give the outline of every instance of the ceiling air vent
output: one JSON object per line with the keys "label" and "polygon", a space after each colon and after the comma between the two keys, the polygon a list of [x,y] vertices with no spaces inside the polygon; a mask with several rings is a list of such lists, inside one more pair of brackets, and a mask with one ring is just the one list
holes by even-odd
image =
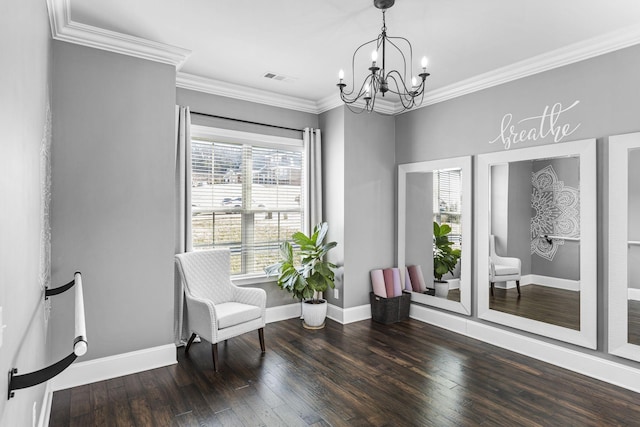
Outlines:
{"label": "ceiling air vent", "polygon": [[295,78],[290,76],[283,75],[270,72],[265,72],[267,73],[264,73],[263,77],[274,80],[280,81],[291,82],[295,80]]}

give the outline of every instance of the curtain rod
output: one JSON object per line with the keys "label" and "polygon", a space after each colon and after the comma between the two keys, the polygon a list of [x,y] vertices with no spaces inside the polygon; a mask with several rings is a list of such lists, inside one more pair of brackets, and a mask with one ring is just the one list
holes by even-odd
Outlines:
{"label": "curtain rod", "polygon": [[227,117],[192,111],[189,112],[192,114],[194,114],[208,117],[226,120],[256,125],[275,128],[299,132],[304,132],[304,129],[296,129],[288,127],[281,126],[263,123],[256,122],[240,119]]}

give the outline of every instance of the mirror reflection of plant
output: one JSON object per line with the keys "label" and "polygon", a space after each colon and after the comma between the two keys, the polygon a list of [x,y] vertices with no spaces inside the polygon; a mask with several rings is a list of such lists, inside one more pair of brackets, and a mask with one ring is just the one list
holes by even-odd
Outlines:
{"label": "mirror reflection of plant", "polygon": [[301,261],[299,267],[294,260],[294,252],[293,245],[288,241],[281,243],[280,248],[281,261],[265,268],[267,276],[278,275],[277,283],[280,288],[291,293],[294,298],[301,299],[311,299],[315,303],[320,303],[319,294],[330,288],[335,288],[333,270],[337,266],[324,259],[326,254],[338,244],[335,242],[323,243],[328,230],[328,224],[324,222],[315,226],[310,237],[301,232],[297,232],[292,235],[292,242],[300,247]]}
{"label": "mirror reflection of plant", "polygon": [[447,224],[440,225],[434,221],[433,224],[433,240],[434,278],[438,281],[442,281],[442,276],[449,272],[449,273],[453,273],[456,266],[461,256],[461,249],[452,249],[453,242],[449,241],[448,235],[451,231],[451,227]]}

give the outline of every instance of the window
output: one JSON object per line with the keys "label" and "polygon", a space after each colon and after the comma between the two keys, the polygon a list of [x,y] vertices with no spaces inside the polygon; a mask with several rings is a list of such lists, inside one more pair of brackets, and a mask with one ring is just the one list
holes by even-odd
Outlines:
{"label": "window", "polygon": [[462,235],[461,230],[462,199],[461,190],[461,169],[451,169],[449,170],[437,170],[433,172],[433,221],[443,224],[448,224],[452,230],[449,236],[450,241],[454,242],[453,248],[460,248]]}
{"label": "window", "polygon": [[304,205],[303,200],[304,190],[303,150],[302,140],[298,140],[196,126],[192,126],[192,240],[194,250],[227,247],[231,249],[231,266],[233,275],[249,275],[262,274],[264,267],[279,260],[279,245],[295,232],[303,229]]}

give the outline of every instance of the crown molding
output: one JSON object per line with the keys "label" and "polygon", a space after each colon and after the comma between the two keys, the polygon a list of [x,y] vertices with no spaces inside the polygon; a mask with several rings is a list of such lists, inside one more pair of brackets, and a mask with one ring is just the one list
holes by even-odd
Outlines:
{"label": "crown molding", "polygon": [[310,113],[318,114],[318,107],[316,102],[306,99],[284,95],[273,92],[263,90],[225,82],[182,72],[178,72],[176,79],[176,87],[242,100]]}
{"label": "crown molding", "polygon": [[136,37],[72,21],[70,11],[70,0],[47,0],[47,4],[52,35],[53,39],[117,53],[162,63],[173,65],[179,70],[192,52],[189,50]]}
{"label": "crown molding", "polygon": [[[640,43],[640,25],[634,25],[604,35],[580,42],[487,72],[426,93],[421,106],[404,111],[400,102],[376,100],[376,111],[385,114],[399,114],[432,105],[475,92],[588,59],[638,44]],[[70,18],[70,0],[47,0],[47,4],[53,39],[68,42],[172,65],[179,71],[192,51],[76,22]],[[315,114],[319,114],[343,105],[336,93],[316,101],[290,96],[179,72],[176,81],[177,87],[279,107]]]}
{"label": "crown molding", "polygon": [[[338,92],[337,92],[318,101],[317,106],[318,107],[316,113],[320,114],[346,104],[340,99]],[[375,111],[379,113],[392,115],[396,114],[401,108],[400,102],[394,102],[378,99],[375,102]],[[359,101],[354,104],[354,107],[364,109],[364,102]]]}
{"label": "crown molding", "polygon": [[419,108],[421,108],[509,82],[595,57],[638,44],[640,43],[640,25],[628,27],[594,38],[573,44],[485,73],[472,77],[427,93],[422,104]]}

